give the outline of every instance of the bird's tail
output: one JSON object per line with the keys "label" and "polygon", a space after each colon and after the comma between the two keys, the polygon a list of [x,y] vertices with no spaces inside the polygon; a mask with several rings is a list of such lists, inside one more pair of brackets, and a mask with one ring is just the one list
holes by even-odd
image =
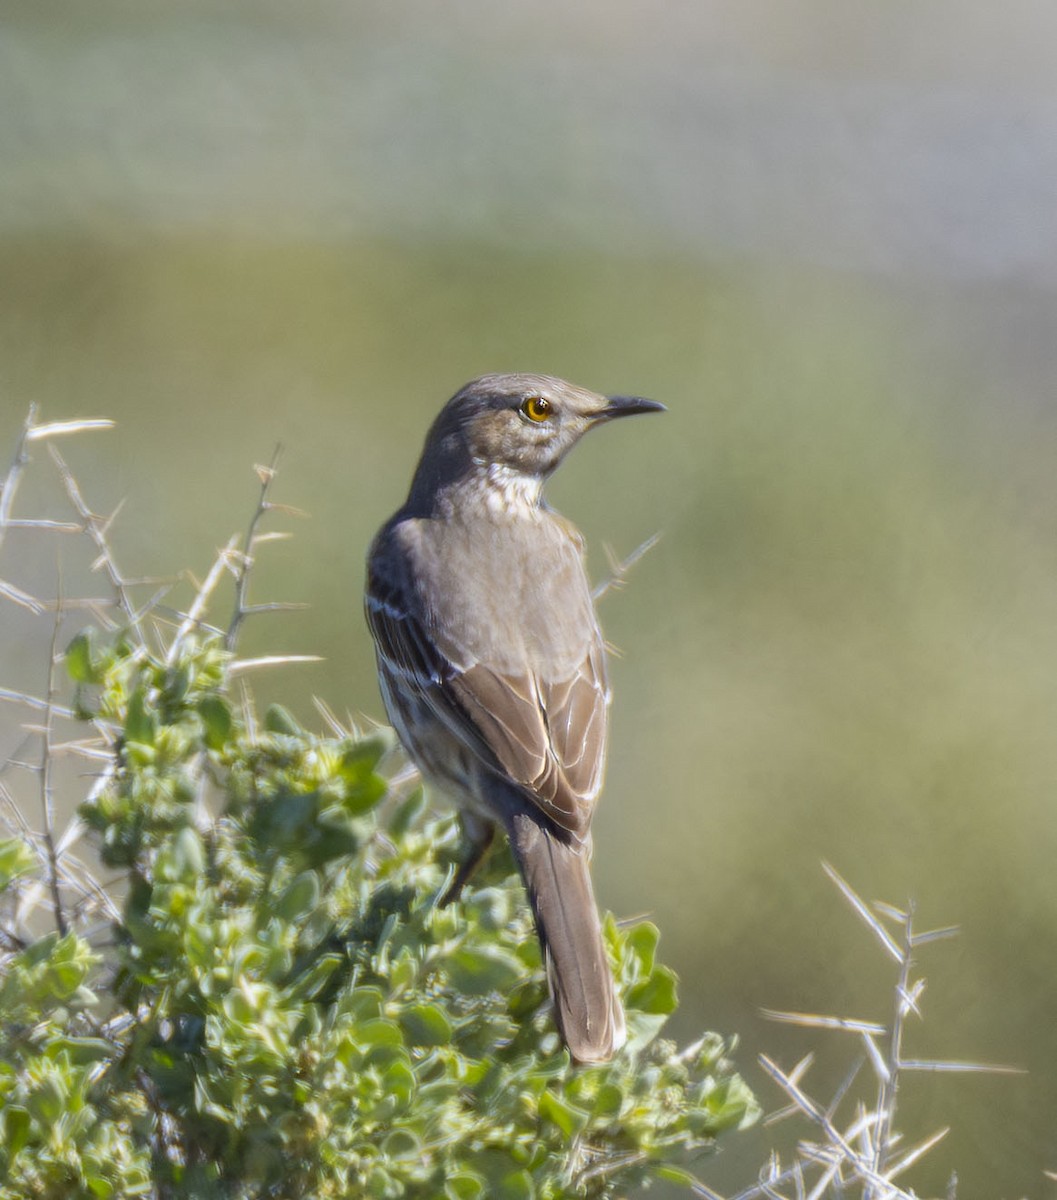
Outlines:
{"label": "bird's tail", "polygon": [[627,1039],[624,1014],[607,958],[589,870],[587,847],[564,841],[533,813],[523,811],[512,814],[507,821],[511,844],[526,885],[542,949],[558,1029],[574,1060],[581,1063],[607,1062]]}

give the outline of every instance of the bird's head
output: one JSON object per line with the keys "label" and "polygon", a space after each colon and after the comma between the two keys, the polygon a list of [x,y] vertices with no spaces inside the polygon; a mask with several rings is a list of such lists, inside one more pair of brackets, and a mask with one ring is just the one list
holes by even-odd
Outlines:
{"label": "bird's head", "polygon": [[415,483],[434,488],[476,473],[498,472],[538,483],[548,476],[589,429],[617,417],[665,409],[662,404],[636,396],[603,396],[551,376],[531,374],[489,374],[469,382],[446,404],[429,431]]}

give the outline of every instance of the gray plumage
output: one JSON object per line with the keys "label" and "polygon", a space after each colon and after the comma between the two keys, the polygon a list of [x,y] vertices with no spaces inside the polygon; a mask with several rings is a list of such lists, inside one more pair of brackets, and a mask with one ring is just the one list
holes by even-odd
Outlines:
{"label": "gray plumage", "polygon": [[487,847],[497,823],[506,830],[528,891],[543,951],[559,1031],[575,1060],[605,1062],[626,1039],[623,1013],[607,960],[589,874],[591,819],[604,774],[609,695],[603,640],[596,620],[578,532],[541,502],[542,483],[589,427],[614,417],[663,407],[637,397],[605,397],[543,375],[490,375],[469,383],[446,405],[431,428],[406,503],[380,530],[369,553],[365,612],[376,643],[380,686],[387,711],[406,749],[427,778],[451,792],[463,807],[464,826],[477,848],[452,887],[457,892]]}

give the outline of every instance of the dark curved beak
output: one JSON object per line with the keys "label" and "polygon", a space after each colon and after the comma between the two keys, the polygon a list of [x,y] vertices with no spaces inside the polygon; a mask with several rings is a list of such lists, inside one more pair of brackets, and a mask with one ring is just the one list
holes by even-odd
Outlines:
{"label": "dark curved beak", "polygon": [[666,411],[666,406],[658,402],[641,397],[617,395],[606,397],[606,406],[597,412],[594,419],[600,421],[608,420],[618,417],[649,412],[661,412]]}

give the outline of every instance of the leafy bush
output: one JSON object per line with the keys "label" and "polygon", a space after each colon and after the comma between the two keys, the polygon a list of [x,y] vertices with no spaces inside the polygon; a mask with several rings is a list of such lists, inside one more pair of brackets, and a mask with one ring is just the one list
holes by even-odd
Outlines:
{"label": "leafy bush", "polygon": [[[224,694],[225,656],[216,640],[186,639],[173,663],[160,662],[121,637],[101,651],[83,634],[67,655],[84,704],[122,729],[113,778],[80,812],[101,840],[104,862],[122,872],[125,897],[111,952],[101,956],[78,934],[47,933],[11,956],[0,998],[5,1030],[3,1196],[192,1195],[510,1197],[604,1196],[653,1177],[684,1178],[672,1159],[753,1117],[754,1100],[725,1060],[726,1045],[713,1035],[682,1051],[657,1035],[676,1003],[674,975],[655,961],[657,930],[646,922],[622,931],[610,919],[606,931],[628,1007],[630,1049],[611,1065],[573,1070],[552,1029],[537,946],[518,879],[504,857],[451,908],[437,906],[459,842],[453,818],[426,816],[421,789],[396,801],[377,769],[388,739],[317,737],[300,730],[282,710],[272,710],[259,731],[237,715]],[[22,845],[5,844],[6,883],[15,887],[32,861]],[[206,791],[219,803],[214,817],[203,810]]]}

